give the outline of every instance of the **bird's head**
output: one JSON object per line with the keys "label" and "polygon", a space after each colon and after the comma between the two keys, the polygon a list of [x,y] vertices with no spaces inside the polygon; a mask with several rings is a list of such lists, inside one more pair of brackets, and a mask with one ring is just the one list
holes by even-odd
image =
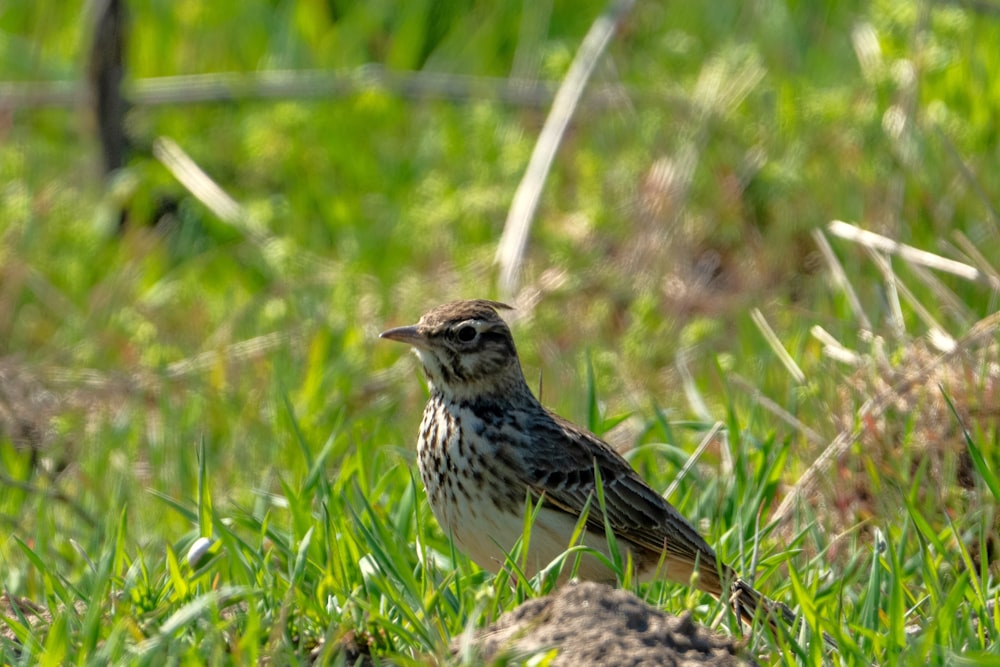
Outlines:
{"label": "bird's head", "polygon": [[521,390],[525,384],[512,336],[509,327],[499,315],[498,310],[511,308],[505,304],[484,300],[466,300],[441,305],[425,313],[415,325],[396,328],[381,332],[380,337],[409,344],[420,359],[432,388],[457,400]]}

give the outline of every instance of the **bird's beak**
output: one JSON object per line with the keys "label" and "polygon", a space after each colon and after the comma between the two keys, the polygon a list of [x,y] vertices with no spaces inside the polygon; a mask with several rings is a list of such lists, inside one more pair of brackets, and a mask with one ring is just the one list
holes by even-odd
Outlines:
{"label": "bird's beak", "polygon": [[417,347],[424,347],[425,339],[416,326],[405,326],[387,330],[381,333],[378,337],[405,343]]}

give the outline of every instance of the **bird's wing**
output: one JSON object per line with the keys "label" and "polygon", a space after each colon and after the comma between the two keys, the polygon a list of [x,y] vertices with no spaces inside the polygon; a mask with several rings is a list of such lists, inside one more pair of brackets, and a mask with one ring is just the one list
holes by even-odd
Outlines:
{"label": "bird's wing", "polygon": [[[699,561],[702,566],[698,587],[719,598],[728,595],[746,621],[751,622],[761,606],[772,620],[778,618],[790,624],[795,616],[785,605],[771,601],[738,577],[734,571],[718,560],[714,551],[691,524],[669,503],[651,488],[631,467],[628,462],[598,437],[577,427],[553,413],[548,412],[531,425],[532,442],[524,461],[533,492],[549,506],[576,516],[580,515],[595,487],[595,464],[601,475],[608,523],[617,537],[641,548],[664,554],[666,559],[692,566]],[[587,528],[603,533],[606,524],[595,497],[590,502]],[[725,580],[731,588],[727,595],[723,586]],[[833,641],[825,635],[827,644]]]}
{"label": "bird's wing", "polygon": [[[696,560],[716,566],[716,554],[695,529],[679,512],[648,485],[617,452],[596,436],[575,426],[552,412],[529,426],[533,441],[525,457],[526,469],[533,491],[549,505],[575,516],[580,515],[594,489],[596,465],[602,479],[608,523],[618,537],[655,553],[665,552],[693,564]],[[587,527],[603,534],[606,525],[596,497],[591,499]]]}

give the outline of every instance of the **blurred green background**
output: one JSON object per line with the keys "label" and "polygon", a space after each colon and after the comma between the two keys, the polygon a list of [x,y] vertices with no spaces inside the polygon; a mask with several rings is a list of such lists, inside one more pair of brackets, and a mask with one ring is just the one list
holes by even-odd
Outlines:
{"label": "blurred green background", "polygon": [[[988,267],[1000,263],[998,112],[1000,108],[1000,6],[957,2],[639,2],[623,20],[591,79],[545,185],[517,294],[500,294],[493,259],[508,209],[545,118],[549,100],[603,4],[586,0],[525,2],[165,1],[129,2],[124,91],[136,101],[124,117],[130,145],[125,168],[104,178],[94,116],[88,105],[27,104],[24,93],[57,81],[85,88],[92,31],[91,3],[17,0],[0,5],[0,402],[2,467],[0,565],[5,589],[38,600],[47,589],[14,536],[70,581],[87,569],[81,554],[99,552],[126,509],[129,545],[153,551],[191,533],[192,519],[163,502],[193,503],[200,471],[208,470],[215,506],[238,507],[257,517],[310,469],[311,458],[330,442],[323,469],[336,492],[360,487],[375,505],[391,504],[405,488],[424,392],[413,359],[376,335],[448,299],[477,297],[513,299],[523,310],[515,332],[529,379],[544,377],[543,402],[598,431],[630,412],[644,415],[638,442],[676,435],[652,428],[658,410],[676,422],[755,419],[760,407],[727,381],[738,373],[828,439],[838,431],[830,415],[845,408],[839,378],[808,329],[819,324],[849,347],[863,345],[857,316],[832,281],[811,232],[839,218],[932,252]],[[926,324],[908,307],[898,328],[882,274],[860,247],[832,241],[876,331],[898,346],[926,333]],[[256,235],[222,221],[186,189],[152,152],[159,137],[170,138],[243,207]],[[920,301],[955,337],[996,308],[996,295],[983,286],[939,276],[958,301],[949,303],[897,265]],[[334,84],[283,96],[261,97],[216,75],[234,73],[288,82],[307,69]],[[809,380],[793,383],[751,320],[749,309],[759,307]],[[229,100],[155,101],[166,84],[183,93],[208,80],[231,89]],[[800,438],[792,428],[769,421],[751,422],[762,438]],[[505,100],[495,90],[520,90],[544,92],[541,103]],[[663,462],[647,452],[632,460],[648,474],[664,475]],[[670,444],[689,452],[704,430],[682,430]],[[422,74],[457,86],[444,96]],[[153,79],[203,74],[207,79]],[[809,464],[793,457],[789,472]]]}

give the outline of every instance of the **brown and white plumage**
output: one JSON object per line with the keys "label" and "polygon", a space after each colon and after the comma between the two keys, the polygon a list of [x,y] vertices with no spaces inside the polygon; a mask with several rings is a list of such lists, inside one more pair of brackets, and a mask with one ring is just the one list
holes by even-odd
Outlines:
{"label": "brown and white plumage", "polygon": [[[629,551],[639,578],[665,577],[688,584],[697,569],[696,586],[716,597],[729,597],[745,618],[752,618],[760,604],[790,621],[790,610],[761,596],[718,559],[714,551],[685,518],[645,482],[624,459],[600,438],[545,409],[527,386],[509,328],[497,313],[508,306],[482,299],[444,304],[426,313],[416,325],[388,330],[380,336],[412,345],[422,363],[430,386],[430,397],[423,416],[418,443],[419,468],[434,515],[459,546],[482,567],[496,571],[504,565],[504,555],[523,534],[525,499],[542,504],[531,534],[528,566],[539,570],[564,552],[583,509],[590,506],[583,543],[608,555],[604,517],[596,499],[595,465],[603,484],[607,521],[623,551]],[[595,557],[584,557],[577,573],[581,578],[614,583],[614,574]]]}

